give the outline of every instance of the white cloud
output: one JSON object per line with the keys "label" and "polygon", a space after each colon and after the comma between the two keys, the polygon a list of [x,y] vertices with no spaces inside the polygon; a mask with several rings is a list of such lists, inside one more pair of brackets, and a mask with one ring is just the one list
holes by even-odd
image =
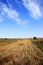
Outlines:
{"label": "white cloud", "polygon": [[31,12],[31,16],[36,19],[40,18],[42,15],[42,13],[38,4],[33,0],[23,0],[23,4],[27,9],[27,10]]}
{"label": "white cloud", "polygon": [[4,5],[2,9],[5,14],[7,14],[7,17],[10,18],[17,18],[19,15],[17,11],[15,10],[13,10],[9,8],[5,5],[5,7]]}
{"label": "white cloud", "polygon": [[1,15],[2,19],[1,17],[0,21],[5,20],[5,16],[6,17],[13,20],[15,22],[19,25],[22,26],[26,26],[27,25],[27,21],[21,19],[19,13],[15,10],[11,8],[13,7],[9,7],[9,9],[6,4],[0,3],[1,7]]}
{"label": "white cloud", "polygon": [[15,10],[11,10],[13,9],[9,8],[5,5],[3,5],[2,10],[4,13],[5,14],[6,14],[8,18],[14,18],[14,19],[19,17],[19,15],[17,11]]}
{"label": "white cloud", "polygon": [[[1,7],[2,5],[1,10],[1,16],[5,16],[6,14],[7,18],[8,18],[13,20],[17,22],[16,23],[20,25],[25,25],[23,23],[25,22],[19,17],[19,13],[15,10],[14,10],[10,7],[9,9],[6,4],[2,4],[1,2]],[[0,19],[1,22],[3,20],[1,19]]]}

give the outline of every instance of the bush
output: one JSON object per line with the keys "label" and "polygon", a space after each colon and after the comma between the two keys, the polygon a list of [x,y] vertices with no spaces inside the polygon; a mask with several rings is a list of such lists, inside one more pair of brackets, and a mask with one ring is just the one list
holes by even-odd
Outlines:
{"label": "bush", "polygon": [[38,38],[34,37],[32,38],[36,40]]}

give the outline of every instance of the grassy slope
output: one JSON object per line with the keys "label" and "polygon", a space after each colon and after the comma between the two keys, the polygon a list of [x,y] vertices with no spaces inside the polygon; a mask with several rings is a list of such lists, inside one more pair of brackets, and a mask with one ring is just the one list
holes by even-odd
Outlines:
{"label": "grassy slope", "polygon": [[[43,49],[43,46],[42,48],[43,43],[40,43],[40,44],[35,41],[36,40],[24,39],[14,39],[16,40],[12,39],[7,39],[9,40],[5,39],[6,40],[2,39],[4,40],[1,39],[0,42],[0,65],[43,65],[43,51],[42,53]],[[39,42],[39,41],[38,40],[38,42]],[[40,46],[40,47],[39,48],[39,46]]]}
{"label": "grassy slope", "polygon": [[[39,48],[42,52],[43,55],[43,38],[40,38],[35,40],[33,39],[32,38],[32,43]],[[40,60],[42,64],[43,65],[43,60]],[[42,57],[43,59],[43,56]]]}
{"label": "grassy slope", "polygon": [[33,38],[32,42],[42,51],[43,51],[43,39],[38,39],[34,40]]}

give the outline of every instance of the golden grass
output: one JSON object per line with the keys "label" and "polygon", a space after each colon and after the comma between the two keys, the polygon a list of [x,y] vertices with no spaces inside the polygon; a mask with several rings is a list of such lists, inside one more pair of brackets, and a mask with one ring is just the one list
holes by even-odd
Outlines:
{"label": "golden grass", "polygon": [[[2,42],[0,44],[2,44],[0,47],[0,65],[43,65],[43,53],[34,43],[33,45],[33,41],[29,39],[14,39],[16,40],[12,39],[7,39],[9,40],[0,40]],[[3,44],[4,41],[4,46]],[[9,43],[8,44],[8,42],[9,42]]]}

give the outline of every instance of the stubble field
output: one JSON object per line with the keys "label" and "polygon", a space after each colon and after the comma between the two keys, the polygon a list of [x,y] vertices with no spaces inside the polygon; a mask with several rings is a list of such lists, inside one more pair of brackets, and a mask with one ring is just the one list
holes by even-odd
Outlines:
{"label": "stubble field", "polygon": [[43,65],[43,39],[35,39],[37,40],[33,39],[0,39],[0,65]]}

